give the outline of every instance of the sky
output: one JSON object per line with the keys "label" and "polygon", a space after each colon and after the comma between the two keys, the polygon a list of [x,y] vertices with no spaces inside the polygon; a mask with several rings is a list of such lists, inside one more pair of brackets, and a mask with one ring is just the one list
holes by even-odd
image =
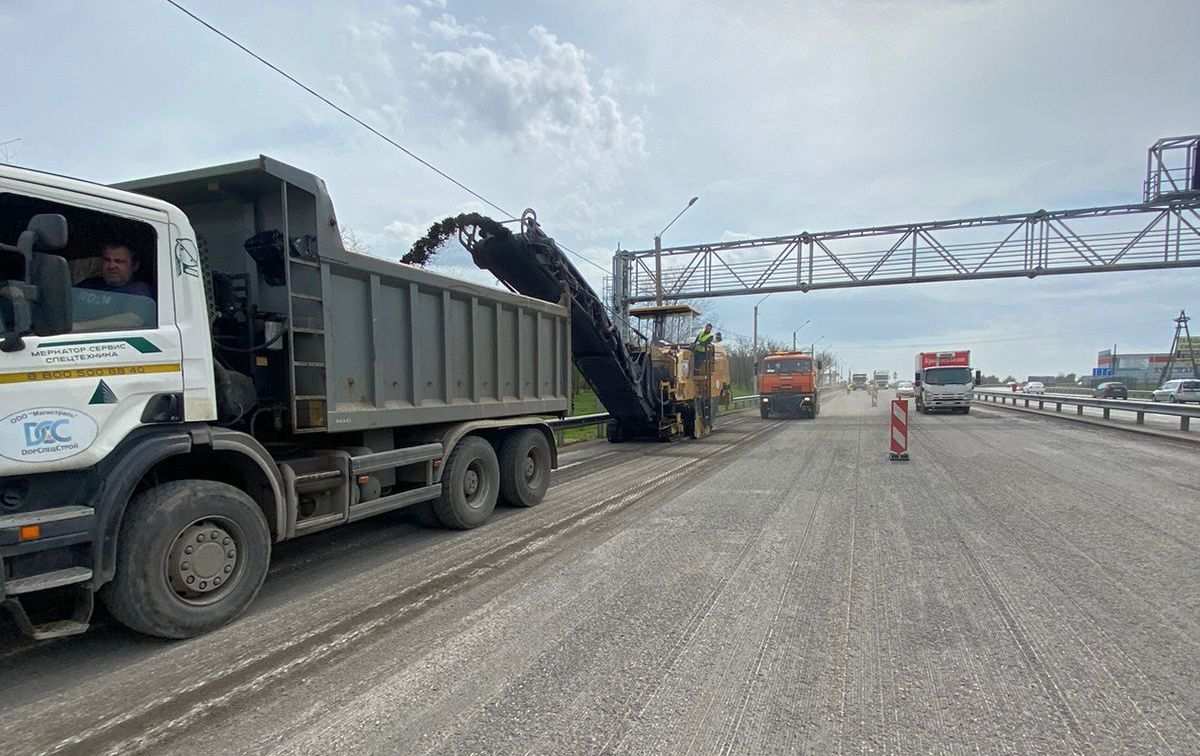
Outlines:
{"label": "sky", "polygon": [[[1190,0],[1135,2],[1046,2],[887,0],[808,2],[621,1],[492,3],[451,0],[278,1],[184,0],[184,5],[511,214],[534,207],[544,230],[592,262],[575,261],[598,289],[615,248],[644,249],[692,195],[701,197],[663,239],[669,245],[870,225],[1140,201],[1146,148],[1159,137],[1200,133],[1200,94],[1194,67],[1183,65],[1200,29],[1200,4]],[[10,162],[107,183],[270,154],[326,179],[341,221],[372,254],[395,259],[436,219],[472,209],[502,215],[306,94],[161,0],[0,0],[0,33],[6,41],[0,81],[7,96],[0,132]],[[976,367],[1001,376],[1091,371],[1099,350],[1165,351],[1179,309],[1200,309],[1196,273],[1184,270],[884,287],[773,295],[759,307],[759,334],[783,342],[807,319],[800,337],[830,347],[845,367],[910,372],[916,350],[970,347]],[[728,336],[750,336],[755,297],[713,299],[706,306]],[[462,251],[446,247],[436,265],[447,273],[489,282]]]}

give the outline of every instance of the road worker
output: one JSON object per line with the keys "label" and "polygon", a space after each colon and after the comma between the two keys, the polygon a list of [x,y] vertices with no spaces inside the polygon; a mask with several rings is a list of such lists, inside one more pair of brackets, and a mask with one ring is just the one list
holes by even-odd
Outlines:
{"label": "road worker", "polygon": [[692,347],[695,358],[695,364],[698,371],[705,367],[710,354],[712,354],[715,335],[713,328],[712,323],[706,323],[704,327],[697,336]]}

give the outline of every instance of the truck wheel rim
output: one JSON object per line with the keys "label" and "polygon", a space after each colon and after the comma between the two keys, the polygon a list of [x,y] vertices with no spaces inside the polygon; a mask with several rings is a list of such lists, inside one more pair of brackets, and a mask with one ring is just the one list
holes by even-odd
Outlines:
{"label": "truck wheel rim", "polygon": [[524,463],[524,478],[528,487],[532,488],[536,488],[541,485],[542,466],[539,462],[539,456],[536,448],[531,448],[527,454]]}
{"label": "truck wheel rim", "polygon": [[210,605],[223,599],[234,587],[241,575],[241,531],[235,523],[223,517],[205,517],[192,522],[177,534],[165,557],[164,576],[172,592],[183,603],[196,606]]}
{"label": "truck wheel rim", "polygon": [[474,461],[468,466],[463,478],[463,492],[467,505],[474,509],[480,508],[486,499],[488,494],[489,486],[487,478],[479,461]]}

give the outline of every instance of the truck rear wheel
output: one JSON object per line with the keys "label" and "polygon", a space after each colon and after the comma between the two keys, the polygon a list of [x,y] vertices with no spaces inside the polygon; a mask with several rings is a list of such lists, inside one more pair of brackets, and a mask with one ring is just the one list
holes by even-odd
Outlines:
{"label": "truck rear wheel", "polygon": [[499,457],[500,483],[500,498],[510,506],[531,507],[542,501],[549,487],[551,474],[551,458],[550,447],[544,435],[538,430],[527,428],[512,432],[501,444]]}
{"label": "truck rear wheel", "polygon": [[617,421],[610,420],[606,426],[606,438],[611,443],[621,443],[626,440],[626,436],[622,427]]}
{"label": "truck rear wheel", "polygon": [[183,480],[164,483],[137,496],[129,506],[121,526],[114,579],[102,592],[102,599],[116,620],[139,633],[166,638],[187,638],[208,632],[233,620],[244,611],[258,593],[268,571],[272,538],[266,519],[253,498],[229,484],[202,480]]}
{"label": "truck rear wheel", "polygon": [[470,529],[484,524],[494,511],[500,487],[500,472],[497,457],[491,445],[482,437],[470,435],[461,440],[447,459],[441,481],[442,491],[440,498],[434,502],[434,512],[443,526],[455,529]]}

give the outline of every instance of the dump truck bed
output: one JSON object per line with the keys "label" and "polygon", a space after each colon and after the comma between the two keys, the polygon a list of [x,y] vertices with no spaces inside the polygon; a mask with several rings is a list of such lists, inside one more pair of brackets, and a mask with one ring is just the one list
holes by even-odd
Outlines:
{"label": "dump truck bed", "polygon": [[[564,415],[570,407],[571,331],[566,306],[470,283],[415,267],[345,251],[325,183],[315,176],[264,156],[255,160],[128,182],[118,187],[166,200],[186,212],[193,225],[196,245],[206,268],[245,283],[244,299],[287,325],[286,339],[254,354],[256,361],[238,369],[253,374],[261,396],[286,381],[294,432],[346,431],[528,415]],[[262,237],[253,254],[246,249],[248,239]]]}

